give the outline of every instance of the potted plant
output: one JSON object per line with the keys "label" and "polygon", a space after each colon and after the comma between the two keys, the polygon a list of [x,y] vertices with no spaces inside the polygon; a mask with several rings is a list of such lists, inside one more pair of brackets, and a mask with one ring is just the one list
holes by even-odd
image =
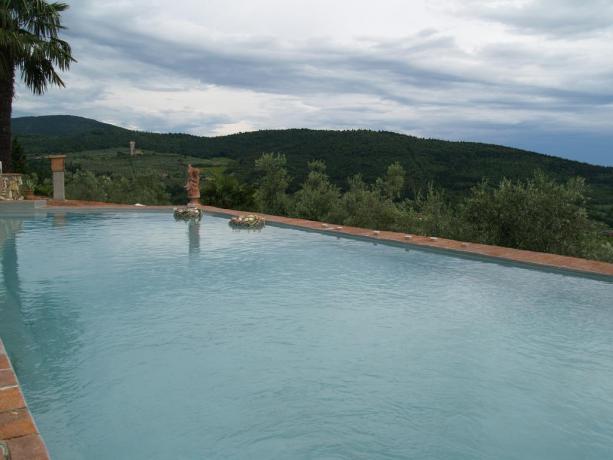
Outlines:
{"label": "potted plant", "polygon": [[35,175],[29,176],[24,176],[22,180],[22,184],[21,189],[22,194],[26,200],[34,200],[35,198],[34,191],[36,187],[37,183],[37,179]]}

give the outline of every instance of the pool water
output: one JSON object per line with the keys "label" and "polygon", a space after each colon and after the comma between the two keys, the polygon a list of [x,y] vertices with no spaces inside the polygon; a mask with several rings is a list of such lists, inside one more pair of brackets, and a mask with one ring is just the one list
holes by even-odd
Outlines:
{"label": "pool water", "polygon": [[198,226],[175,221],[166,213],[104,213],[0,217],[2,272],[0,279],[0,331],[40,430],[54,459],[519,459],[613,459],[613,283],[482,260],[476,260],[337,237],[333,235],[269,226],[260,232],[232,231],[224,218],[207,215]]}

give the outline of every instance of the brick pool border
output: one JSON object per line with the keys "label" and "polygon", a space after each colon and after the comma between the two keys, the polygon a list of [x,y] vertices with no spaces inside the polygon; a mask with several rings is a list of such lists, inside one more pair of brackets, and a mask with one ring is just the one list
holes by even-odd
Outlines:
{"label": "brick pool border", "polygon": [[0,459],[4,460],[2,449],[7,447],[11,460],[49,460],[49,454],[28,408],[17,378],[1,339],[0,340]]}
{"label": "brick pool border", "polygon": [[[413,235],[398,232],[384,231],[339,225],[302,219],[255,213],[252,213],[264,217],[268,222],[290,227],[351,237],[403,245],[407,247],[420,248],[467,256],[510,262],[536,268],[542,268],[604,277],[613,281],[613,264],[609,263],[567,256],[516,249],[490,245],[453,240],[444,238]],[[165,211],[172,210],[173,206],[139,206],[70,200],[62,201],[48,200],[47,209],[74,209],[152,211]],[[205,212],[229,217],[247,213],[246,212],[209,206],[202,206]]]}

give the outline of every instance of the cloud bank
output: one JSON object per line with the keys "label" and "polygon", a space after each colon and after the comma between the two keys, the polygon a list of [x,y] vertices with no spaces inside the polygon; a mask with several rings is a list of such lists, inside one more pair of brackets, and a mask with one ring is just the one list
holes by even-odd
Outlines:
{"label": "cloud bank", "polygon": [[225,0],[178,0],[171,4],[157,0],[73,0],[65,18],[67,39],[72,43],[78,63],[65,76],[67,89],[52,89],[43,97],[31,95],[21,84],[18,88],[13,115],[76,114],[127,127],[152,131],[218,135],[250,130],[301,127],[333,129],[365,128],[396,131],[426,137],[499,143],[594,163],[613,165],[613,59],[613,4],[607,0],[526,0],[522,1],[448,0],[415,1],[315,0]]}

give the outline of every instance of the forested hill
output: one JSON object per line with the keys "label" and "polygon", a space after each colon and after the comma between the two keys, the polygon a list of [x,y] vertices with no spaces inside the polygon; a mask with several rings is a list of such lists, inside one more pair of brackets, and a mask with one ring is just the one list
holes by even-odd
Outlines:
{"label": "forested hill", "polygon": [[84,118],[63,116],[26,117],[13,119],[13,134],[18,137],[28,154],[66,153],[126,146],[130,140],[135,140],[138,147],[149,150],[190,155],[204,158],[227,157],[237,161],[238,171],[248,178],[252,178],[254,160],[264,152],[278,152],[287,155],[289,172],[294,178],[295,188],[306,174],[307,161],[318,159],[326,161],[331,180],[344,187],[347,176],[360,173],[367,181],[383,174],[387,166],[394,161],[400,162],[408,173],[408,194],[430,182],[447,189],[452,196],[464,192],[484,178],[497,182],[503,177],[522,178],[530,176],[535,169],[540,169],[559,180],[582,175],[591,186],[593,203],[590,207],[594,217],[613,222],[613,168],[598,166],[496,145],[468,142],[454,142],[420,138],[389,132],[361,130],[341,131],[297,129],[269,130],[215,137],[201,137],[184,134],[160,134],[134,131]]}

